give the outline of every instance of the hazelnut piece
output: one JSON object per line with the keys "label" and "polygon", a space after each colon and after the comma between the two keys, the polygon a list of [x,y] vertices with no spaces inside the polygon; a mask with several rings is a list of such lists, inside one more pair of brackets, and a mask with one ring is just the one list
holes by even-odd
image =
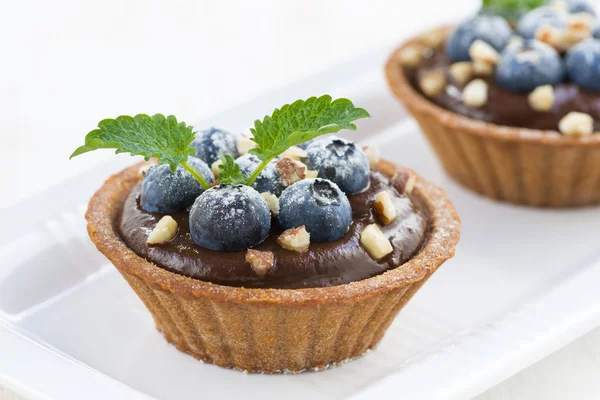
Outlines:
{"label": "hazelnut piece", "polygon": [[419,81],[419,85],[424,94],[428,97],[434,97],[440,94],[444,89],[446,85],[447,81],[446,77],[443,71],[439,70],[433,70],[425,72]]}
{"label": "hazelnut piece", "polygon": [[529,104],[533,110],[542,112],[546,112],[552,109],[554,102],[554,90],[552,85],[544,85],[535,88],[528,96],[528,100]]}
{"label": "hazelnut piece", "polygon": [[280,176],[281,180],[284,186],[288,186],[300,180],[305,179],[307,169],[306,165],[298,161],[288,157],[285,157],[276,163],[276,168]]}
{"label": "hazelnut piece", "polygon": [[380,151],[378,147],[374,145],[367,145],[362,148],[364,153],[369,161],[370,166],[373,167],[379,162],[380,158]]}
{"label": "hazelnut piece", "polygon": [[459,84],[464,85],[470,80],[474,73],[473,68],[473,64],[470,62],[456,62],[451,65],[449,70],[451,75]]}
{"label": "hazelnut piece", "polygon": [[394,204],[390,196],[388,191],[382,191],[376,195],[373,206],[379,218],[385,225],[389,224],[394,221],[397,217],[397,212]]}
{"label": "hazelnut piece", "polygon": [[280,208],[279,201],[278,197],[273,194],[270,192],[265,192],[261,193],[261,195],[266,202],[271,212],[275,216],[279,214]]}
{"label": "hazelnut piece", "polygon": [[364,228],[360,235],[360,242],[367,252],[373,259],[378,260],[393,252],[393,248],[389,241],[382,232],[377,224],[370,224]]}
{"label": "hazelnut piece", "polygon": [[570,112],[564,117],[559,121],[559,131],[568,136],[583,136],[592,135],[594,127],[594,122],[593,118],[589,115],[584,113],[576,112]]}
{"label": "hazelnut piece", "polygon": [[484,80],[480,79],[475,79],[465,86],[463,90],[462,97],[464,104],[470,107],[481,107],[487,103],[488,93],[488,84]]}
{"label": "hazelnut piece", "polygon": [[291,228],[283,232],[276,240],[279,245],[283,248],[291,251],[295,251],[299,253],[305,252],[309,248],[310,242],[310,234],[306,230],[304,225],[297,228]]}
{"label": "hazelnut piece", "polygon": [[248,153],[250,149],[256,148],[258,145],[247,136],[245,135],[241,135],[238,139],[237,144],[237,148],[240,155],[244,155]]}
{"label": "hazelnut piece", "polygon": [[147,239],[147,244],[152,245],[158,245],[166,243],[172,240],[176,236],[178,229],[178,224],[172,217],[167,215],[162,217],[150,233]]}
{"label": "hazelnut piece", "polygon": [[253,270],[257,275],[261,276],[265,276],[271,269],[274,264],[274,253],[267,251],[259,251],[251,249],[248,249],[246,254],[245,259],[251,266]]}
{"label": "hazelnut piece", "polygon": [[469,49],[469,54],[473,61],[494,65],[499,61],[500,56],[498,52],[490,45],[488,43],[478,39],[474,41],[471,45]]}

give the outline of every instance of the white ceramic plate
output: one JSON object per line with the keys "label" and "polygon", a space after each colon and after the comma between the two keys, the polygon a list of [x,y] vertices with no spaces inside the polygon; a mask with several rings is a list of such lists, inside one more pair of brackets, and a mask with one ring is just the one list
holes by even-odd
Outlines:
{"label": "white ceramic plate", "polygon": [[166,343],[154,327],[148,312],[116,271],[93,247],[87,236],[83,216],[87,200],[107,176],[132,162],[129,156],[115,157],[113,162],[93,170],[7,210],[0,212],[0,261],[0,383],[32,399],[189,399],[238,396],[250,399],[283,397],[325,399],[401,394],[406,398],[462,398],[476,395],[583,334],[600,324],[600,257],[597,228],[600,224],[600,208],[562,211],[540,210],[495,203],[464,190],[446,178],[415,123],[405,114],[387,91],[381,68],[388,50],[360,58],[198,123],[198,128],[213,123],[240,131],[277,106],[296,99],[322,93],[348,97],[372,114],[372,119],[359,121],[359,131],[346,136],[379,144],[384,157],[409,167],[445,188],[461,215],[464,226],[456,257],[441,268],[400,314],[377,349],[363,358],[328,371],[289,376],[248,375],[200,363]]}

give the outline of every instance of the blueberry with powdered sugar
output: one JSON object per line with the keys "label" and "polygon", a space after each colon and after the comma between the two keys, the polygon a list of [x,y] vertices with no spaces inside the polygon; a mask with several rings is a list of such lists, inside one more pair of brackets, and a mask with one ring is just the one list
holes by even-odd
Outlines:
{"label": "blueberry with powdered sugar", "polygon": [[569,79],[579,85],[583,88],[590,91],[600,91],[600,40],[596,39],[588,39],[575,46],[567,53],[566,60],[566,68]]}
{"label": "blueberry with powdered sugar", "polygon": [[507,47],[502,54],[496,70],[496,82],[501,86],[509,90],[519,92],[527,92],[532,91],[537,87],[545,85],[553,85],[563,81],[565,74],[565,70],[563,62],[560,56],[555,49],[548,45],[536,40],[527,40],[522,43],[512,45]]}
{"label": "blueberry with powdered sugar", "polygon": [[266,202],[257,191],[248,186],[242,185],[218,185],[208,190],[196,199],[189,215],[190,232],[193,240],[198,245],[211,250],[222,251],[238,251],[248,249],[261,243],[268,235],[271,225],[271,213]]}
{"label": "blueberry with powdered sugar", "polygon": [[511,38],[512,31],[506,20],[498,16],[481,15],[459,25],[449,36],[446,43],[446,50],[450,58],[454,61],[472,61],[469,53],[469,49],[475,40],[481,40],[489,44],[498,52],[502,51]]}
{"label": "blueberry with powdered sugar", "polygon": [[[261,172],[251,186],[260,193],[269,192],[279,196],[284,188],[279,172],[277,171],[276,164],[279,159],[278,157],[269,163]],[[235,160],[240,168],[240,172],[249,178],[261,161],[255,155],[247,154],[240,157]]]}
{"label": "blueberry with powdered sugar", "polygon": [[352,213],[349,201],[345,195],[335,183],[325,179],[315,178],[317,179],[305,179],[290,186],[284,190],[279,200],[280,210],[278,217],[278,222],[283,229],[296,228],[304,225],[309,234],[311,242],[330,242],[339,239],[348,232],[352,219]]}
{"label": "blueberry with powdered sugar", "polygon": [[[145,174],[142,182],[140,202],[143,209],[149,212],[168,213],[179,211],[185,209],[193,204],[196,198],[204,192],[204,190],[199,182],[186,170],[181,166],[177,166],[176,172],[172,172],[167,164],[151,166]],[[205,162],[195,157],[189,157],[187,162],[199,172],[209,184],[214,182],[214,176],[211,170]]]}
{"label": "blueberry with powdered sugar", "polygon": [[522,16],[517,25],[517,32],[526,39],[534,39],[539,28],[544,26],[553,28],[562,29],[566,27],[568,23],[568,15],[551,7],[547,6],[545,7],[536,8]]}
{"label": "blueberry with powdered sugar", "polygon": [[239,155],[237,147],[237,137],[233,134],[227,131],[213,127],[209,129],[198,133],[197,132],[195,140],[190,144],[196,149],[196,156],[204,161],[209,165],[212,165],[223,154],[227,154],[235,158]]}
{"label": "blueberry with powdered sugar", "polygon": [[592,37],[596,39],[600,39],[600,21],[596,21],[593,26],[592,29]]}
{"label": "blueberry with powdered sugar", "polygon": [[577,13],[587,13],[593,16],[596,16],[596,12],[592,4],[587,0],[563,0],[567,5],[570,13],[574,14]]}
{"label": "blueberry with powdered sugar", "polygon": [[369,184],[369,180],[370,168],[368,159],[361,148],[352,142],[335,136],[331,136],[314,142],[306,149],[308,156],[306,163],[309,170],[317,170],[319,177],[330,180],[337,184],[342,191],[348,195],[351,195],[365,190]]}

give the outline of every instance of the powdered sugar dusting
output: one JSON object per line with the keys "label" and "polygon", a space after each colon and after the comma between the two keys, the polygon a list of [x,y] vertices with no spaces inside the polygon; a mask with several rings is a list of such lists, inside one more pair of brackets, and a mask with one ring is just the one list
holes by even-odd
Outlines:
{"label": "powdered sugar dusting", "polygon": [[[367,188],[369,181],[369,173],[370,169],[368,160],[361,148],[357,146],[352,142],[335,136],[316,141],[307,148],[308,158],[306,162],[308,169],[319,170],[319,176],[330,180],[334,182],[345,192],[352,194]],[[358,190],[348,190],[354,189],[355,183],[361,186]]]}

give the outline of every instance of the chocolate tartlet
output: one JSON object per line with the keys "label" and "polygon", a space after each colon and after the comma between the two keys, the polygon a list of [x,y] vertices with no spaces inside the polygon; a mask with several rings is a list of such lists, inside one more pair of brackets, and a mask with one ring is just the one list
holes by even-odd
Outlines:
{"label": "chocolate tartlet", "polygon": [[[337,241],[311,244],[311,250],[295,254],[275,246],[270,236],[257,249],[272,250],[278,259],[270,278],[260,280],[241,270],[240,252],[215,252],[197,247],[189,240],[185,225],[185,213],[173,216],[179,223],[178,240],[156,251],[140,241],[135,234],[156,224],[156,215],[140,210],[137,195],[140,183],[139,164],[110,177],[91,200],[86,216],[89,235],[98,248],[115,266],[150,310],[159,331],[180,350],[202,360],[226,367],[255,372],[294,372],[321,368],[359,356],[377,344],[398,312],[443,262],[452,257],[459,237],[460,221],[443,191],[407,170],[382,160],[371,173],[371,188],[364,192],[350,197],[354,214],[350,232]],[[358,242],[354,231],[376,218],[370,210],[373,194],[381,188],[395,189],[398,218],[383,229],[391,229],[395,251],[377,262],[366,258]],[[216,266],[235,272],[236,279],[228,279]],[[176,262],[176,255],[185,257]],[[251,271],[246,263],[244,271]]]}
{"label": "chocolate tartlet", "polygon": [[[484,60],[488,56],[492,61],[487,65],[478,59],[457,62],[449,57],[447,50],[448,37],[457,29],[453,27],[439,27],[409,40],[393,52],[385,67],[386,76],[391,90],[418,122],[448,174],[465,187],[493,199],[540,207],[566,207],[600,204],[600,134],[596,133],[600,128],[600,93],[584,89],[570,78],[557,78],[556,83],[540,85],[533,90],[524,90],[516,84],[517,89],[508,89],[501,84],[502,80],[494,70],[510,50],[511,43],[500,53],[488,50],[492,47],[481,43],[477,49],[473,48],[468,51]],[[547,27],[543,26],[538,31],[538,42],[552,42],[542,35]],[[429,83],[424,85],[423,81],[427,76]],[[565,30],[564,37],[573,32]],[[591,36],[591,30],[584,33]]]}

